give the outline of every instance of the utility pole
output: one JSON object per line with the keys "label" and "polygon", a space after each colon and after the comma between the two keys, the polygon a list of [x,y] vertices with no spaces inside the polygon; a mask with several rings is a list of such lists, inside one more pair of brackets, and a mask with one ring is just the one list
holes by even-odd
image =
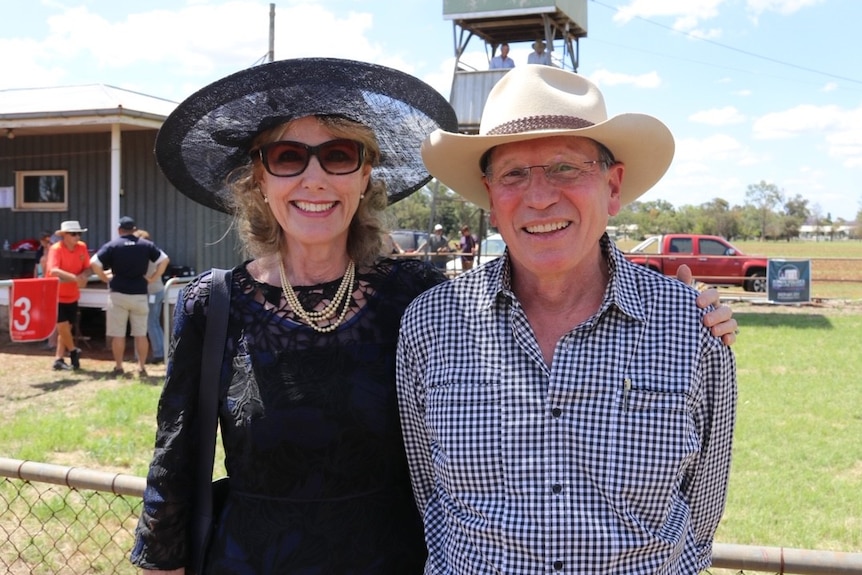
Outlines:
{"label": "utility pole", "polygon": [[275,3],[270,3],[269,35],[269,50],[267,56],[267,62],[274,62],[274,43],[275,21]]}

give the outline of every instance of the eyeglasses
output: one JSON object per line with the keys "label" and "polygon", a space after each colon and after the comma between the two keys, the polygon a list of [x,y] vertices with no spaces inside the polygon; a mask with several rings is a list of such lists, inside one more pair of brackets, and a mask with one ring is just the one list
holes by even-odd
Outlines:
{"label": "eyeglasses", "polygon": [[65,232],[72,236],[81,236],[81,232]]}
{"label": "eyeglasses", "polygon": [[[489,183],[496,184],[506,188],[515,189],[525,189],[531,180],[532,170],[536,168],[542,168],[546,179],[552,184],[561,185],[571,185],[589,177],[596,172],[595,167],[600,165],[608,168],[613,163],[603,160],[591,160],[576,162],[558,162],[550,164],[519,167],[509,169],[498,175],[493,175],[491,165],[486,169],[485,176]],[[578,165],[586,165],[590,168],[582,168]]]}
{"label": "eyeglasses", "polygon": [[266,169],[271,175],[279,177],[287,177],[296,176],[305,171],[312,156],[316,156],[321,167],[326,173],[333,175],[345,175],[357,171],[364,162],[365,154],[364,145],[357,141],[346,139],[334,139],[315,146],[309,146],[301,142],[287,141],[276,141],[264,145],[250,153],[253,159],[258,156]]}

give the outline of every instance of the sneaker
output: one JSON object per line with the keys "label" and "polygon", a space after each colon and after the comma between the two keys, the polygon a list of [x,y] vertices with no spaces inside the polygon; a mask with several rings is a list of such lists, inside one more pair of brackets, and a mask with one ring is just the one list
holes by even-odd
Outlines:
{"label": "sneaker", "polygon": [[53,370],[68,370],[73,369],[68,365],[67,365],[63,359],[59,358],[54,361],[53,366]]}
{"label": "sneaker", "polygon": [[72,369],[77,370],[80,368],[80,364],[81,348],[76,348],[70,351],[70,358]]}

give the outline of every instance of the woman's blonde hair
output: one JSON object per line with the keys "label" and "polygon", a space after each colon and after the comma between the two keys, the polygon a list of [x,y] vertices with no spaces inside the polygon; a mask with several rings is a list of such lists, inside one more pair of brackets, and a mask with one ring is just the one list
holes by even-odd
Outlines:
{"label": "woman's blonde hair", "polygon": [[[265,201],[259,185],[265,169],[258,158],[251,163],[234,170],[228,177],[235,226],[244,249],[248,255],[255,258],[278,252],[284,243],[284,233]],[[360,266],[370,265],[379,257],[382,245],[383,214],[388,202],[387,192],[383,183],[371,178],[349,227],[347,247],[348,255]],[[365,163],[374,166],[379,162],[380,150],[374,132],[366,126],[340,116],[316,116],[319,124],[338,138],[346,138],[360,142],[365,147]],[[292,122],[287,122],[258,135],[252,144],[251,149],[279,139]]]}

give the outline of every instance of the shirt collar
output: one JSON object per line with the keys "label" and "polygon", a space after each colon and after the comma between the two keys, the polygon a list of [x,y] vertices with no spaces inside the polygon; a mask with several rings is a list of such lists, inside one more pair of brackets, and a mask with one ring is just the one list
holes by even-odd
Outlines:
{"label": "shirt collar", "polygon": [[509,255],[508,247],[502,256],[484,265],[481,269],[484,288],[480,290],[479,301],[479,305],[480,309],[487,309],[493,306],[499,298],[516,299],[511,289]]}
{"label": "shirt collar", "polygon": [[633,273],[632,264],[626,260],[623,254],[611,241],[606,232],[599,241],[603,255],[608,264],[609,272],[609,281],[600,310],[600,314],[604,313],[613,305],[623,313],[640,322],[645,322],[647,315],[645,311],[642,299],[639,294],[637,279],[637,275]]}
{"label": "shirt collar", "polygon": [[[626,315],[640,322],[646,322],[646,313],[638,291],[637,278],[630,266],[635,265],[628,262],[622,253],[611,241],[606,232],[600,240],[601,251],[609,269],[609,281],[600,308],[594,317],[601,317],[613,306]],[[511,266],[508,247],[503,256],[484,266],[486,289],[482,290],[480,304],[483,309],[492,306],[500,297],[512,301],[517,298],[511,288]]]}

